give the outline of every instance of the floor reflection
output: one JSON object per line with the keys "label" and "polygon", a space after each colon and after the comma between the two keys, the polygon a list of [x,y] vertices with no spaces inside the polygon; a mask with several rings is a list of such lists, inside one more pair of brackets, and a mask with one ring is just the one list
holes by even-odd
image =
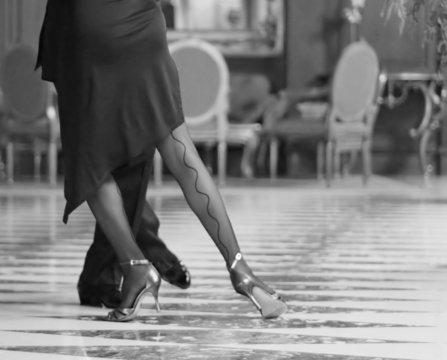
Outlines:
{"label": "floor reflection", "polygon": [[444,225],[447,218],[447,193],[437,188],[422,190],[418,187],[391,180],[375,178],[368,188],[360,187],[358,179],[348,180],[329,190],[314,182],[271,186],[249,186],[239,184],[222,189],[228,210],[246,257],[257,273],[283,295],[291,310],[281,318],[270,322],[262,320],[254,307],[243,297],[233,292],[223,262],[212,243],[176,188],[149,189],[149,196],[161,220],[161,236],[189,267],[193,280],[191,289],[181,290],[164,283],[160,295],[162,311],[157,314],[148,298],[137,321],[126,324],[104,322],[107,309],[79,306],[75,286],[86,250],[91,242],[94,221],[84,205],[72,217],[68,226],[60,222],[64,203],[61,189],[0,187],[0,356],[1,360],[54,359],[230,359],[377,360],[441,360],[447,358],[447,229]]}

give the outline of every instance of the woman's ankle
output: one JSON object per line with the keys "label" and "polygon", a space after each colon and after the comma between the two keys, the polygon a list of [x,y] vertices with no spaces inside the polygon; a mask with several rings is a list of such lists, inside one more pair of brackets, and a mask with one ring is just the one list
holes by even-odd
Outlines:
{"label": "woman's ankle", "polygon": [[231,263],[227,264],[228,271],[231,272],[240,272],[245,273],[250,272],[251,274],[251,269],[245,259],[240,252],[239,252],[234,255],[234,256],[231,261]]}

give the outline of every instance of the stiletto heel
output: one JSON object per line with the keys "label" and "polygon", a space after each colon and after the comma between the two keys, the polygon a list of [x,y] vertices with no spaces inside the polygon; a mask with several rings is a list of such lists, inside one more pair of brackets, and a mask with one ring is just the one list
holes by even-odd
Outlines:
{"label": "stiletto heel", "polygon": [[[236,292],[247,297],[255,306],[260,312],[263,318],[268,319],[276,318],[278,317],[287,311],[287,305],[275,292],[254,275],[243,259],[241,254],[237,253],[233,262],[229,270],[231,281]],[[255,289],[258,289],[263,296],[256,297],[254,293]]]}
{"label": "stiletto heel", "polygon": [[160,313],[160,309],[161,310],[158,298],[158,288],[156,293],[152,293],[153,297],[154,297],[155,307],[158,313],[159,311]]}
{"label": "stiletto heel", "polygon": [[146,278],[146,282],[144,287],[138,292],[132,305],[130,308],[119,307],[110,312],[109,313],[106,319],[108,321],[121,322],[125,322],[133,320],[137,315],[142,303],[143,298],[149,293],[154,297],[156,310],[159,312],[160,311],[160,307],[158,299],[158,294],[161,282],[161,278],[156,270],[148,260],[129,260],[131,261],[122,264],[126,264],[131,266],[142,265],[147,265]]}

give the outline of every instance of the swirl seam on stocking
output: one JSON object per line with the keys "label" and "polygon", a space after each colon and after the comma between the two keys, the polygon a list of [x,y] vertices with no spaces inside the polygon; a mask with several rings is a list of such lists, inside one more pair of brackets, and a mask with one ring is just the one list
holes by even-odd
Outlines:
{"label": "swirl seam on stocking", "polygon": [[195,177],[194,187],[198,194],[205,196],[207,200],[206,210],[210,218],[216,222],[217,226],[217,241],[221,244],[222,248],[226,250],[226,258],[229,259],[229,252],[220,238],[220,224],[218,220],[215,216],[211,214],[209,207],[210,207],[211,199],[209,195],[199,189],[198,186],[199,173],[197,169],[187,163],[186,159],[186,155],[187,147],[182,141],[175,137],[173,133],[171,133],[172,138],[182,146],[184,150],[182,159],[185,166],[186,167],[194,172],[196,176]]}

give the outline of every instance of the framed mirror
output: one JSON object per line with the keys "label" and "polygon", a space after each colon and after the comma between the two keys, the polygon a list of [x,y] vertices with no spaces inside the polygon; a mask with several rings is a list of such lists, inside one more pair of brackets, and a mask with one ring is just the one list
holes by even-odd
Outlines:
{"label": "framed mirror", "polygon": [[284,0],[162,0],[162,7],[165,14],[168,30],[168,39],[172,41],[186,37],[199,37],[217,44],[226,55],[240,55],[247,54],[263,56],[278,54],[283,51],[284,27]]}

